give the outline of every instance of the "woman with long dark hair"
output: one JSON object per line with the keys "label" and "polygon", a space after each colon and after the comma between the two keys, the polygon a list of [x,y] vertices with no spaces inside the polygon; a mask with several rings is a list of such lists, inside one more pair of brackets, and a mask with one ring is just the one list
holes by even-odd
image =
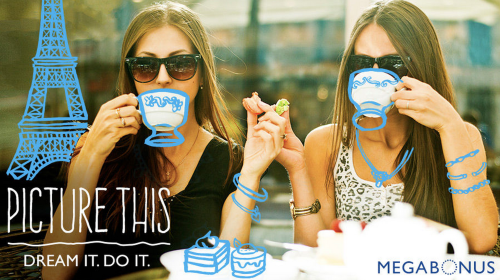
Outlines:
{"label": "woman with long dark hair", "polygon": [[[210,230],[212,235],[232,242],[236,238],[243,243],[248,243],[251,219],[249,215],[234,205],[230,193],[242,207],[253,209],[255,201],[237,189],[233,182],[233,176],[240,171],[239,183],[254,191],[258,191],[260,178],[283,145],[284,121],[280,126],[269,125],[256,132],[253,128],[257,123],[256,115],[248,114],[248,134],[244,152],[239,144],[240,134],[235,120],[228,111],[217,84],[213,55],[206,32],[197,15],[184,5],[170,2],[151,6],[140,12],[129,25],[123,41],[117,92],[117,97],[102,105],[89,132],[84,134],[78,142],[68,171],[68,183],[63,199],[54,216],[51,229],[47,234],[45,243],[64,242],[81,243],[73,246],[53,245],[44,247],[44,256],[78,256],[76,263],[43,268],[43,279],[69,279],[74,277],[84,279],[107,278],[140,269],[160,266],[159,257],[163,252],[189,247]],[[142,118],[138,111],[137,95],[153,89],[173,89],[185,92],[190,98],[187,122],[178,129],[185,139],[181,146],[154,148],[144,144],[151,131],[142,124]],[[116,264],[106,267],[103,261],[103,254],[127,255],[131,263],[123,267]],[[125,247],[116,245],[92,244],[80,244],[86,241],[100,241],[130,244],[141,242],[171,244],[159,246],[139,245]],[[64,231],[72,228],[73,200],[75,198],[78,215],[78,205],[83,208],[84,219],[69,233]],[[141,254],[147,256],[146,263],[138,266],[134,258]],[[93,262],[82,262],[84,255],[98,255]],[[269,112],[270,118],[280,118],[275,112]]]}
{"label": "woman with long dark hair", "polygon": [[[320,127],[312,131],[306,139],[304,148],[288,124],[285,131],[288,139],[277,160],[288,170],[293,190],[293,209],[300,209],[295,217],[295,241],[310,245],[316,245],[317,231],[328,228],[334,219],[362,220],[367,222],[390,213],[395,201],[404,201],[413,205],[416,214],[452,227],[456,227],[465,233],[471,252],[484,253],[493,247],[497,239],[498,213],[495,200],[486,177],[486,170],[481,171],[486,160],[480,132],[472,125],[463,121],[455,109],[455,97],[435,30],[429,18],[416,6],[406,1],[395,0],[378,2],[365,11],[356,22],[342,59],[333,111],[332,124]],[[402,79],[391,98],[395,106],[388,112],[385,126],[377,130],[373,129],[382,126],[382,118],[357,118],[357,125],[367,129],[359,131],[359,143],[356,137],[356,129],[352,119],[356,111],[348,96],[350,73],[366,68],[385,68],[399,75]],[[374,170],[390,173],[396,170],[397,174],[378,187],[374,181]],[[398,165],[406,159],[405,153],[413,148],[413,152],[402,169],[398,171]],[[466,178],[459,180],[457,176],[467,174]],[[450,164],[458,159],[460,163]]]}

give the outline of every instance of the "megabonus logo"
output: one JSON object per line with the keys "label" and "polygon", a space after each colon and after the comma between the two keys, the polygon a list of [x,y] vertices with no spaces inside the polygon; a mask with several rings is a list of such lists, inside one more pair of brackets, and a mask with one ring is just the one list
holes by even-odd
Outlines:
{"label": "megabonus logo", "polygon": [[433,274],[453,275],[464,274],[491,274],[495,273],[494,261],[459,261],[448,259],[442,262],[432,261],[422,261],[418,262],[408,261],[403,262],[401,261],[390,261],[384,262],[378,261],[378,274],[426,275]]}

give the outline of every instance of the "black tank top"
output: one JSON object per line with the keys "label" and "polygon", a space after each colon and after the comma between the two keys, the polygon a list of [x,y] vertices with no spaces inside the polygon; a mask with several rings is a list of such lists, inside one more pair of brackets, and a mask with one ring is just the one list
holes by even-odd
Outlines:
{"label": "black tank top", "polygon": [[[149,246],[145,245],[139,245],[128,247],[123,247],[115,245],[89,244],[85,245],[85,255],[87,255],[87,267],[83,261],[74,279],[104,279],[145,269],[161,266],[160,257],[163,253],[174,250],[188,248],[194,244],[196,240],[210,231],[212,236],[219,236],[222,208],[226,199],[236,188],[232,182],[233,173],[225,185],[229,164],[229,157],[228,142],[215,135],[205,149],[193,174],[188,184],[184,190],[168,199],[170,206],[170,231],[164,234],[154,233],[148,227],[148,233],[141,232],[140,237],[136,237],[133,232],[122,234],[120,226],[119,232],[110,232],[103,234],[87,233],[87,241],[95,240],[128,244],[144,241],[150,243],[167,242],[172,245]],[[115,259],[121,255],[126,255],[129,263],[122,267],[116,264],[106,267],[104,255],[112,255]],[[140,266],[135,265],[137,255],[147,255],[145,265],[143,268],[141,257]],[[89,218],[90,225],[94,228],[95,214],[92,214]],[[99,255],[94,260],[94,266],[90,266],[90,259],[89,255]],[[233,152],[242,154],[241,147],[234,147]],[[122,266],[127,258],[120,256],[119,260]],[[111,256],[108,256],[108,264],[111,264]]]}

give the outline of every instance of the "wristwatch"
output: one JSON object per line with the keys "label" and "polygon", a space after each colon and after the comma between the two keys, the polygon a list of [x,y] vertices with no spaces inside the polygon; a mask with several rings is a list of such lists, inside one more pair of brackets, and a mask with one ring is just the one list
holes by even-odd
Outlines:
{"label": "wristwatch", "polygon": [[315,201],[311,206],[302,208],[295,208],[294,201],[293,199],[290,199],[290,211],[292,216],[294,220],[299,216],[303,216],[318,213],[321,208],[321,204],[317,198]]}

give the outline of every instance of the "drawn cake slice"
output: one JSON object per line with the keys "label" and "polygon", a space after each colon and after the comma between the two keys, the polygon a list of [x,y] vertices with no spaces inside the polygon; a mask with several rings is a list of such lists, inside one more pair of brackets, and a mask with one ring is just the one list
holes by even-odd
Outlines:
{"label": "drawn cake slice", "polygon": [[206,235],[198,239],[194,245],[184,251],[184,268],[185,272],[197,273],[210,275],[220,272],[229,262],[229,249],[230,245],[228,240],[220,240],[215,236],[210,236],[210,230]]}
{"label": "drawn cake slice", "polygon": [[[265,271],[266,263],[266,258],[267,250],[263,247],[255,246],[250,243],[241,244],[236,238],[234,241],[234,246],[235,250],[231,254],[231,260],[232,276],[240,278],[252,278],[263,273]],[[248,245],[249,249],[242,249]]]}

